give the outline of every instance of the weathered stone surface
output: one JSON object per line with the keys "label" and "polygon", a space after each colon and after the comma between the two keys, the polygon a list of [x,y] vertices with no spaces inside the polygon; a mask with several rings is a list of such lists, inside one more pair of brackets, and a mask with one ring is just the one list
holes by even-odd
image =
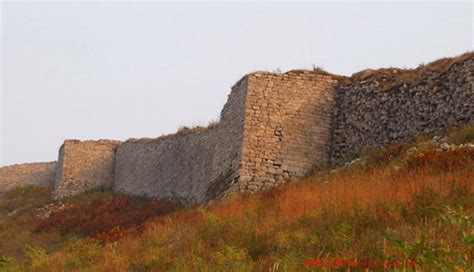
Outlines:
{"label": "weathered stone surface", "polygon": [[203,132],[174,137],[170,136],[158,138],[150,141],[127,141],[119,147],[116,155],[115,180],[113,190],[131,194],[166,199],[186,204],[204,203],[206,191],[211,182],[212,163],[217,139],[216,134],[218,128]]}
{"label": "weathered stone surface", "polygon": [[291,71],[284,74],[257,72],[248,76],[248,89],[246,98],[243,146],[244,156],[242,160],[241,177],[239,181],[239,191],[252,191],[275,186],[286,180],[303,177],[312,171],[314,167],[329,160],[331,110],[333,106],[333,88],[338,81],[338,77],[311,71]]}
{"label": "weathered stone surface", "polygon": [[151,139],[128,140],[124,143],[107,141],[66,141],[60,150],[55,186],[55,197],[67,196],[92,188],[103,187],[130,194],[167,199],[189,205],[206,203],[234,191],[254,191],[277,186],[291,179],[304,177],[319,167],[329,163],[340,164],[352,154],[358,153],[368,147],[375,147],[410,138],[420,133],[427,133],[450,128],[474,121],[474,52],[456,58],[440,60],[416,70],[387,69],[362,71],[349,78],[333,75],[320,71],[292,71],[282,74],[278,73],[258,72],[248,74],[235,84],[222,111],[219,126],[207,129],[190,130],[172,135]]}
{"label": "weathered stone surface", "polygon": [[110,189],[114,181],[114,174],[115,152],[116,149],[122,142],[108,140],[90,141],[66,140],[60,149],[59,154],[58,166],[56,170],[54,194],[55,198],[61,198],[69,196],[95,188],[101,188]]}
{"label": "weathered stone surface", "polygon": [[333,111],[331,154],[332,161],[336,163],[343,161],[348,155],[356,154],[369,147],[376,147],[397,141],[409,139],[421,133],[429,133],[451,128],[470,122],[474,120],[474,77],[474,53],[464,61],[453,65],[446,70],[438,72],[433,72],[428,69],[421,74],[418,79],[412,80],[411,84],[396,84],[391,88],[383,88],[384,81],[388,80],[392,73],[402,73],[396,69],[387,69],[364,81],[355,76],[347,83],[336,86],[335,91],[335,106]]}
{"label": "weathered stone surface", "polygon": [[55,175],[56,162],[48,162],[44,163],[29,163],[0,167],[0,193],[19,187],[28,186],[51,187],[53,186]]}
{"label": "weathered stone surface", "polygon": [[243,123],[243,113],[246,88],[246,77],[235,85],[221,114],[219,126],[205,131],[192,132],[185,135],[175,134],[153,139],[128,140],[118,148],[116,158],[114,190],[135,195],[141,195],[174,201],[187,205],[205,203],[220,196],[231,189],[237,179],[240,166]]}

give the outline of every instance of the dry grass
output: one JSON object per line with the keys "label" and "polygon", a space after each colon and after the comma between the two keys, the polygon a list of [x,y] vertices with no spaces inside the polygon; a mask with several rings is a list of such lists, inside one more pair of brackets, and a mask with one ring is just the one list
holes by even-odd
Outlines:
{"label": "dry grass", "polygon": [[219,121],[211,121],[206,127],[200,126],[186,127],[188,126],[182,126],[179,128],[177,133],[173,135],[183,136],[194,133],[198,133],[206,131],[210,129],[213,129],[218,128],[219,124]]}
{"label": "dry grass", "polygon": [[404,85],[411,86],[416,85],[426,73],[434,73],[439,77],[446,73],[453,65],[461,63],[474,58],[474,52],[468,52],[452,58],[446,58],[440,59],[425,65],[423,64],[414,69],[383,68],[375,70],[371,69],[367,69],[352,75],[350,82],[364,81],[368,80],[373,81],[377,81],[381,84],[379,88],[383,91],[390,90]]}
{"label": "dry grass", "polygon": [[263,206],[267,206],[278,211],[280,219],[291,221],[310,214],[336,206],[345,211],[357,203],[368,209],[382,203],[402,203],[409,205],[414,196],[425,190],[434,190],[441,194],[447,194],[453,186],[461,186],[470,192],[474,191],[474,167],[474,150],[465,148],[446,152],[440,152],[428,150],[420,154],[408,157],[405,161],[405,167],[381,167],[363,166],[342,170],[337,174],[322,177],[308,178],[302,181],[294,182],[282,187],[259,193],[255,195],[236,195],[228,199],[209,207],[212,212],[220,217],[242,216],[247,212],[254,212]]}
{"label": "dry grass", "polygon": [[[339,80],[340,81],[344,81],[348,79],[348,77],[340,75],[329,73],[331,72],[328,72],[321,67],[313,67],[313,69],[312,70],[300,69],[296,69],[290,70],[282,74],[315,74],[317,75],[330,77],[333,79]],[[267,72],[259,72],[262,73],[269,73]]]}
{"label": "dry grass", "polygon": [[472,172],[468,174],[462,173],[452,173],[441,178],[436,174],[429,173],[430,171],[426,169],[415,171],[410,171],[400,170],[396,171],[378,170],[374,170],[370,174],[350,171],[342,176],[337,176],[333,178],[327,184],[309,183],[311,184],[296,183],[275,194],[275,203],[273,203],[281,212],[281,217],[287,220],[294,220],[304,215],[308,215],[314,212],[321,211],[329,208],[336,203],[336,208],[342,210],[348,210],[356,203],[362,207],[370,210],[375,213],[374,209],[378,204],[391,203],[402,203],[409,206],[414,197],[422,191],[431,189],[443,195],[449,193],[453,185],[464,187],[471,192],[474,190]]}
{"label": "dry grass", "polygon": [[[384,230],[394,229],[397,236],[405,238],[408,245],[420,239],[426,230],[445,239],[441,246],[461,247],[456,241],[458,232],[439,226],[425,215],[427,207],[452,203],[462,203],[472,217],[474,210],[474,202],[472,196],[474,192],[474,165],[472,161],[466,161],[464,170],[452,170],[444,171],[428,166],[412,169],[391,170],[387,169],[350,169],[327,178],[329,183],[322,183],[320,179],[310,179],[253,195],[236,195],[213,205],[180,212],[174,215],[160,218],[147,226],[147,230],[139,237],[125,237],[111,248],[102,248],[103,253],[91,259],[93,269],[128,269],[147,270],[153,267],[165,270],[192,271],[211,269],[217,267],[227,271],[248,271],[268,269],[277,261],[295,260],[298,264],[285,264],[289,270],[296,271],[301,270],[305,256],[315,258],[325,247],[332,256],[350,259],[356,257],[378,259],[377,254],[385,254],[391,258],[402,261],[406,258],[416,258],[417,254],[407,257],[399,254],[396,245],[381,247]],[[68,257],[62,251],[51,256],[50,263],[55,264]],[[63,263],[56,268],[64,268]],[[122,261],[126,255],[127,261]]]}
{"label": "dry grass", "polygon": [[191,127],[183,126],[179,127],[178,131],[175,133],[165,135],[155,138],[131,138],[126,141],[126,142],[137,143],[146,143],[159,141],[159,140],[167,138],[173,138],[180,137],[196,133],[199,133],[218,128],[219,126],[219,121],[211,121],[206,127],[202,126],[195,126]]}
{"label": "dry grass", "polygon": [[36,220],[34,232],[44,232],[52,229],[57,230],[64,234],[75,233],[84,235],[100,241],[113,241],[130,234],[140,232],[143,223],[152,219],[174,211],[178,208],[172,203],[164,201],[139,199],[140,198],[121,195],[108,198],[93,198],[86,202],[73,203],[68,208],[54,212],[47,218]]}
{"label": "dry grass", "polygon": [[[472,227],[472,218],[474,214],[474,150],[465,148],[443,152],[435,151],[429,146],[412,155],[407,155],[405,145],[387,147],[380,156],[387,161],[383,163],[355,165],[324,176],[317,176],[293,182],[275,189],[250,195],[246,194],[235,194],[211,205],[195,207],[159,217],[145,223],[138,233],[131,235],[121,235],[117,241],[102,243],[80,236],[73,239],[65,237],[61,246],[47,246],[50,240],[57,242],[57,231],[50,229],[41,233],[56,233],[55,239],[43,240],[45,246],[40,246],[37,234],[29,234],[29,239],[22,238],[24,242],[36,241],[33,248],[27,249],[24,257],[7,258],[7,264],[10,269],[44,271],[263,271],[278,266],[280,271],[305,271],[305,260],[319,258],[323,259],[366,260],[378,261],[389,260],[405,264],[410,261],[417,262],[417,271],[454,271],[462,269],[467,272],[472,269],[474,234]],[[456,139],[468,139],[469,129],[452,133]],[[10,229],[9,235],[23,232],[24,228]],[[99,212],[97,222],[102,222],[108,215]],[[0,243],[0,250],[5,250],[5,245]],[[86,199],[82,203],[92,203]]]}
{"label": "dry grass", "polygon": [[455,130],[447,134],[447,142],[449,143],[456,144],[469,143],[473,143],[474,145],[474,123],[471,123],[464,126],[460,129]]}
{"label": "dry grass", "polygon": [[189,127],[185,126],[181,126],[178,130],[176,134],[176,135],[183,136],[193,133],[199,133],[207,130],[207,128],[205,127],[199,126]]}

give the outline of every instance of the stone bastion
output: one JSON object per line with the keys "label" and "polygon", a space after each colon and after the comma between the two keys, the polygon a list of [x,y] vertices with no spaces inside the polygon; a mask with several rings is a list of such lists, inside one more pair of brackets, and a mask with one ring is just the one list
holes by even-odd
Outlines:
{"label": "stone bastion", "polygon": [[474,121],[474,53],[467,53],[456,58],[442,59],[416,69],[406,70],[392,68],[375,70],[365,70],[348,77],[333,75],[320,70],[311,71],[295,70],[284,73],[255,72],[246,75],[233,86],[221,113],[219,124],[209,128],[191,129],[156,138],[131,139],[124,142],[107,140],[91,141],[66,140],[59,150],[58,162],[15,165],[0,168],[0,193],[19,186],[32,185],[54,187],[54,198],[59,199],[88,190],[100,188],[128,194],[171,200],[186,205],[202,204],[222,197],[231,192],[251,192],[277,186],[290,180],[305,177],[323,166],[338,164],[369,147],[376,147],[397,141],[410,139],[420,133],[428,133],[451,128]]}

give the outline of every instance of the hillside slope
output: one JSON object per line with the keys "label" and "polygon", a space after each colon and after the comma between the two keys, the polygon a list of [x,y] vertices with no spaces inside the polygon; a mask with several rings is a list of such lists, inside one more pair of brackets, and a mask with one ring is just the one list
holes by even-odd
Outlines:
{"label": "hillside slope", "polygon": [[310,178],[293,182],[269,191],[252,194],[235,194],[221,201],[205,206],[182,209],[170,203],[140,199],[99,191],[88,192],[65,200],[61,203],[50,203],[48,189],[30,187],[13,190],[0,198],[0,269],[8,271],[280,271],[351,269],[405,270],[473,270],[474,232],[472,219],[474,215],[474,123],[461,129],[442,135],[424,135],[411,142],[400,143],[386,148],[369,152],[340,168],[324,171]]}

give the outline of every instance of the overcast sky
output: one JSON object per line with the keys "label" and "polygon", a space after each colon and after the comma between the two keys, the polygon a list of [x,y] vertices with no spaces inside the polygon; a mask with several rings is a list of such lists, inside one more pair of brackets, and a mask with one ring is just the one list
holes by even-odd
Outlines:
{"label": "overcast sky", "polygon": [[106,138],[124,140],[131,137],[155,137],[176,131],[179,126],[204,125],[213,120],[217,120],[232,85],[245,74],[256,70],[283,71],[299,68],[311,68],[313,64],[334,73],[348,75],[363,69],[392,66],[409,68],[446,56],[454,56],[473,49],[473,10],[471,1],[456,3],[412,3],[262,4],[174,4],[150,3],[133,4],[105,3],[41,3],[31,4],[3,3],[1,15],[1,114],[0,165],[28,162],[56,160],[59,146],[66,139],[95,139]]}

